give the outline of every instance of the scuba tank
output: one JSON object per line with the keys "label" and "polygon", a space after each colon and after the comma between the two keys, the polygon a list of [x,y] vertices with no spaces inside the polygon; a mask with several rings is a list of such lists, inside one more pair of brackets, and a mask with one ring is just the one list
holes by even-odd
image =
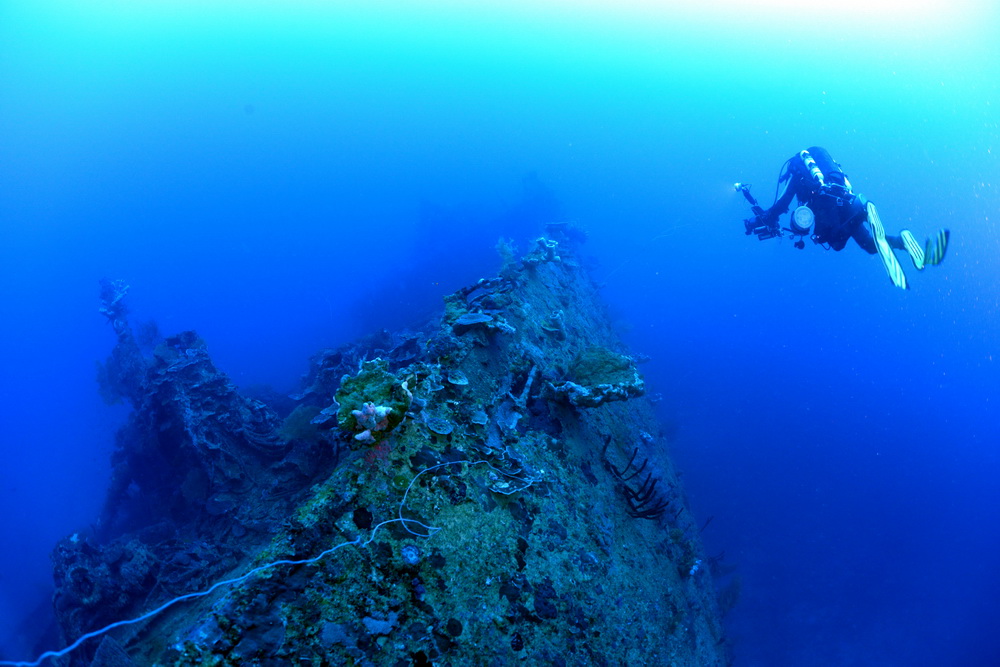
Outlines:
{"label": "scuba tank", "polygon": [[826,184],[823,173],[808,150],[803,150],[799,152],[799,157],[802,161],[811,178],[815,181],[820,188],[824,188]]}

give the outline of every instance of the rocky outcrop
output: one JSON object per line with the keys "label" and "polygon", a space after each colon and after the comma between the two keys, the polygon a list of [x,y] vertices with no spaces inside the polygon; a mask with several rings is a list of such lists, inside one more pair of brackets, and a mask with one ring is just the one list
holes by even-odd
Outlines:
{"label": "rocky outcrop", "polygon": [[[568,235],[558,226],[523,260],[510,259],[498,276],[446,297],[443,317],[420,332],[380,335],[341,350],[320,352],[294,401],[279,408],[242,396],[212,365],[203,344],[190,333],[170,340],[149,364],[143,400],[120,437],[113,486],[103,521],[117,527],[106,535],[68,538],[57,551],[63,626],[67,641],[115,617],[135,615],[224,577],[260,570],[209,595],[178,603],[140,625],[110,632],[135,664],[185,665],[296,664],[426,665],[591,664],[726,665],[727,657],[711,574],[700,540],[636,366],[611,327],[596,288],[577,260]],[[91,618],[94,590],[117,578],[121,585],[97,595],[114,603],[109,613]]]}

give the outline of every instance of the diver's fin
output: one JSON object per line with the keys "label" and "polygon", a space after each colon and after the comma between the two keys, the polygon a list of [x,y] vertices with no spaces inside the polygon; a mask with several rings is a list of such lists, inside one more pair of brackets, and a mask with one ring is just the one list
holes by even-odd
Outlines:
{"label": "diver's fin", "polygon": [[944,257],[946,252],[951,232],[947,229],[940,229],[935,235],[927,240],[925,248],[926,265],[935,265],[940,264]]}
{"label": "diver's fin", "polygon": [[905,229],[900,232],[900,236],[903,245],[910,257],[915,267],[918,271],[923,270],[925,263],[925,253],[911,232]]}
{"label": "diver's fin", "polygon": [[876,207],[872,202],[868,202],[866,208],[868,221],[872,229],[878,253],[889,276],[894,285],[902,289],[908,289],[907,280],[899,263],[886,240],[884,228],[879,218]]}

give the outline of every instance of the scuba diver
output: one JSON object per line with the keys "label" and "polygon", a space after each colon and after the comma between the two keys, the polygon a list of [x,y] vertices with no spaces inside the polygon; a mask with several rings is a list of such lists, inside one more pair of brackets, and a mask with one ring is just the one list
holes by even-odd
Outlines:
{"label": "scuba diver", "polygon": [[[763,210],[749,191],[750,185],[735,183],[735,189],[741,192],[750,204],[754,217],[744,221],[746,235],[754,234],[761,240],[783,236],[784,231],[796,238],[795,248],[805,248],[804,237],[808,235],[816,243],[840,251],[852,237],[867,253],[879,255],[893,285],[903,289],[909,288],[903,269],[893,253],[893,249],[906,251],[918,272],[928,265],[937,265],[943,260],[950,236],[949,230],[941,229],[921,247],[912,233],[904,229],[896,236],[888,236],[879,218],[875,205],[859,193],[855,193],[841,167],[824,148],[814,146],[800,152],[785,162],[777,186],[783,188],[769,209]],[[794,196],[800,205],[792,212],[789,228],[781,229],[777,219],[788,210]]]}

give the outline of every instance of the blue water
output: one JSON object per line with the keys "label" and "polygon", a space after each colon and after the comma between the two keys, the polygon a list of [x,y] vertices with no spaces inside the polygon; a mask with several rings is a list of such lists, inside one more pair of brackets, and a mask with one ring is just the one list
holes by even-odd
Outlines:
{"label": "blue water", "polygon": [[[88,526],[100,511],[114,435],[125,411],[102,404],[93,378],[115,337],[96,310],[99,278],[126,279],[136,320],[154,318],[163,332],[198,329],[218,366],[243,386],[264,383],[292,391],[311,353],[381,327],[398,327],[437,308],[442,295],[496,270],[496,238],[531,239],[539,215],[559,215],[588,229],[604,292],[629,344],[651,357],[643,372],[677,438],[672,446],[697,515],[707,518],[706,549],[739,568],[743,597],[727,620],[738,666],[1000,665],[1000,532],[1000,231],[1000,56],[997,11],[970,0],[887,10],[852,1],[834,8],[772,1],[751,12],[720,0],[694,11],[661,3],[424,3],[216,2],[64,2],[8,0],[0,5],[0,350],[0,656],[22,659],[33,655],[21,624],[52,594],[48,553],[57,539]],[[921,239],[941,225],[953,230],[945,264],[918,274],[905,264],[913,289],[905,294],[890,285],[878,261],[852,244],[839,253],[743,236],[744,203],[731,184],[749,181],[766,206],[782,161],[815,143],[827,147],[894,232],[906,225]],[[559,207],[517,207],[526,189],[549,188]]]}

